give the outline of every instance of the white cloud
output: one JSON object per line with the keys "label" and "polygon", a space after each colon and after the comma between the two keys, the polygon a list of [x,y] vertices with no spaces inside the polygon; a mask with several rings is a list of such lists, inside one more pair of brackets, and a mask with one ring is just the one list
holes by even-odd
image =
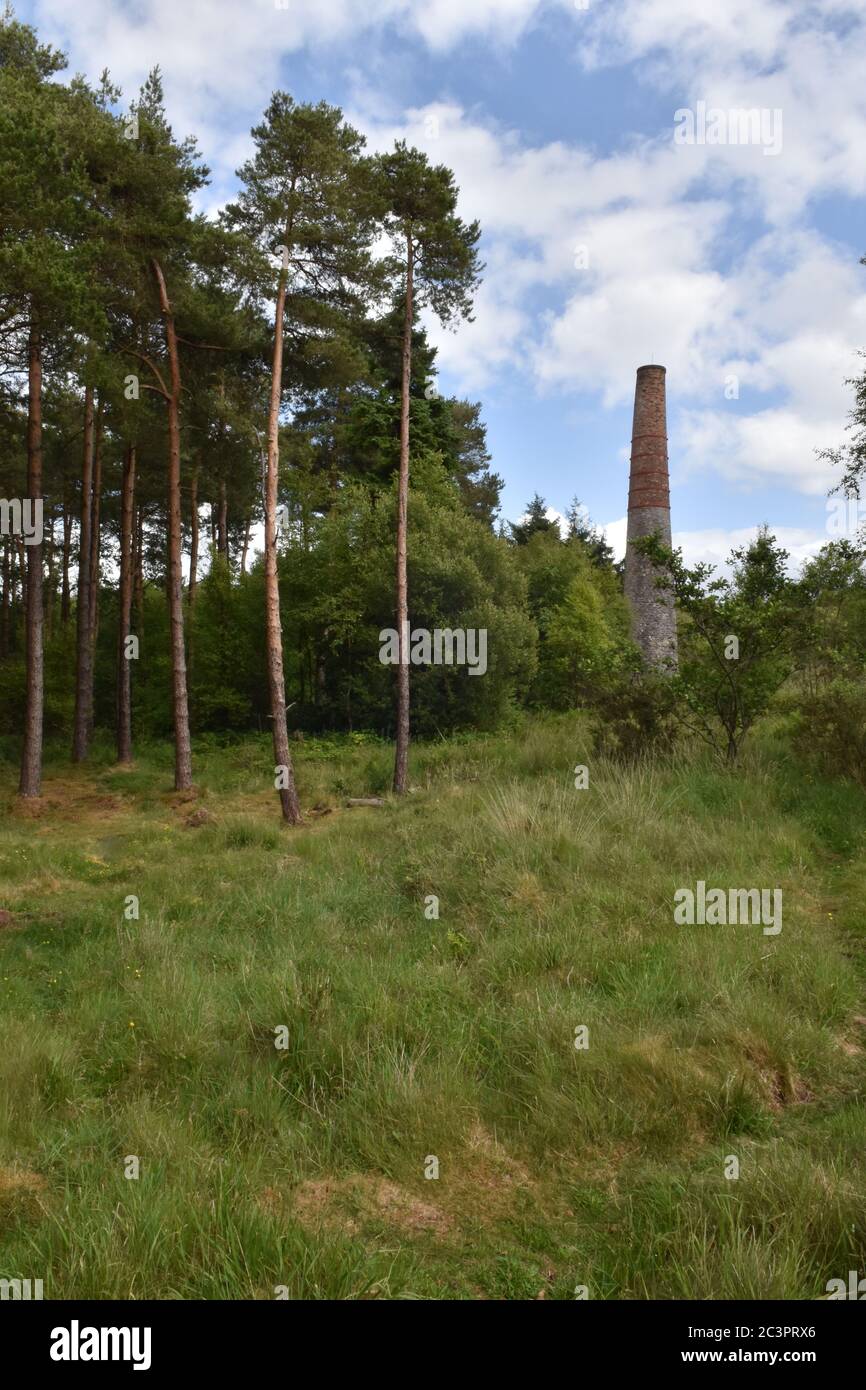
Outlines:
{"label": "white cloud", "polygon": [[777,53],[792,12],[789,0],[726,0],[725,4],[696,7],[692,0],[620,0],[617,4],[591,8],[592,26],[583,46],[586,61],[598,64],[625,61],[656,53],[676,54],[691,66],[710,57],[727,61],[747,59],[764,64]]}
{"label": "white cloud", "polygon": [[[833,479],[814,451],[838,442],[851,399],[845,381],[858,368],[853,347],[866,339],[866,284],[852,254],[807,228],[781,228],[768,230],[724,270],[717,267],[730,257],[729,239],[737,235],[736,207],[721,194],[696,200],[686,196],[690,176],[669,146],[650,145],[592,160],[586,151],[559,143],[526,149],[515,132],[480,123],[453,105],[440,104],[409,113],[405,126],[365,124],[373,146],[388,145],[395,136],[424,133],[426,117],[435,116],[439,134],[426,142],[431,155],[455,168],[466,216],[479,216],[487,234],[487,269],[474,323],[453,336],[429,325],[443,367],[456,377],[461,389],[476,390],[508,364],[542,392],[598,393],[606,406],[630,400],[635,367],[646,360],[667,365],[672,432],[678,443],[677,465],[685,470],[715,470],[742,483],[771,481],[810,494],[822,493]],[[726,399],[734,376],[741,402]]]}
{"label": "white cloud", "polygon": [[678,97],[677,106],[702,100],[721,110],[763,108],[782,112],[783,152],[768,159],[758,147],[678,147],[678,157],[722,181],[743,178],[750,183],[750,194],[773,222],[783,222],[800,213],[817,193],[839,190],[862,195],[866,190],[866,169],[860,156],[866,136],[866,90],[862,78],[866,15],[857,0],[821,0],[821,4],[792,0],[731,0],[698,8],[689,0],[623,0],[592,10],[593,20],[582,48],[585,63],[598,66],[640,60],[642,76]]}
{"label": "white cloud", "polygon": [[715,411],[685,412],[680,424],[684,461],[703,470],[713,470],[730,479],[750,484],[766,483],[790,487],[809,495],[825,495],[837,479],[832,469],[816,456],[815,450],[833,442],[839,435],[839,418],[822,422],[806,419],[793,408],[760,410],[749,415],[725,417]]}
{"label": "white cloud", "polygon": [[[734,549],[748,545],[758,534],[759,526],[729,529],[719,528],[673,532],[672,547],[682,550],[684,562],[691,567],[701,562],[715,565],[718,572],[727,572],[730,553]],[[827,532],[821,533],[810,529],[770,524],[770,529],[780,544],[789,553],[788,570],[793,574],[831,538]],[[627,517],[623,516],[601,528],[613,549],[617,562],[624,557],[626,548]]]}
{"label": "white cloud", "polygon": [[607,541],[612,548],[616,562],[621,561],[625,555],[627,534],[627,515],[603,525],[599,528],[603,533]]}
{"label": "white cloud", "polygon": [[72,67],[96,77],[106,64],[129,95],[135,92],[149,68],[158,62],[165,72],[174,116],[200,131],[203,123],[228,107],[248,108],[252,92],[261,94],[256,106],[263,107],[278,78],[282,56],[304,49],[317,50],[374,37],[390,26],[421,40],[434,51],[445,51],[472,34],[513,45],[546,7],[568,8],[567,0],[400,0],[248,0],[147,0],[146,4],[127,5],[117,0],[76,0],[75,5],[61,8],[52,0],[36,0],[31,9],[41,35],[69,49]]}
{"label": "white cloud", "polygon": [[[682,549],[684,561],[688,566],[703,562],[715,565],[719,571],[727,570],[727,563],[731,550],[748,545],[758,534],[758,526],[727,530],[721,529],[675,532],[673,538],[673,547]],[[789,552],[788,569],[793,574],[797,573],[804,562],[813,556],[828,539],[827,535],[804,528],[770,525],[770,529],[782,547]]]}

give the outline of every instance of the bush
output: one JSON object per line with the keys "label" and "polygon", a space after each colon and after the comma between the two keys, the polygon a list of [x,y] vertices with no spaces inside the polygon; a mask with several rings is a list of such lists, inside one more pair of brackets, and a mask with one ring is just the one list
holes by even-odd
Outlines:
{"label": "bush", "polygon": [[785,703],[792,716],[792,741],[798,754],[828,774],[849,776],[866,786],[866,682],[840,677],[825,684],[817,691],[795,697]]}
{"label": "bush", "polygon": [[679,725],[674,684],[668,677],[640,669],[639,658],[621,663],[594,691],[589,705],[597,721],[594,736],[594,751],[608,756],[629,760],[651,752],[663,752],[671,749],[677,738]]}

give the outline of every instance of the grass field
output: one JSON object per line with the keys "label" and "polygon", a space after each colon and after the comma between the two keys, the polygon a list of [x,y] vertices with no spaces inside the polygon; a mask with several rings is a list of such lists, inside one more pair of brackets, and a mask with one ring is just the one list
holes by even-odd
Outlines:
{"label": "grass field", "polygon": [[[0,1277],[43,1278],[46,1298],[268,1298],[371,1298],[572,1299],[581,1285],[591,1298],[820,1298],[829,1279],[866,1269],[866,852],[866,795],[848,783],[814,781],[765,734],[733,774],[700,757],[625,768],[591,757],[587,730],[573,718],[531,722],[511,734],[415,747],[412,794],[400,805],[387,799],[392,748],[358,738],[297,744],[299,784],[309,822],[295,831],[280,827],[267,739],[196,750],[194,797],[170,793],[170,749],[144,750],[130,772],[114,770],[107,747],[87,771],[71,772],[64,752],[48,765],[42,803],[28,815],[15,805],[15,768],[4,763],[0,847]],[[783,889],[783,931],[773,938],[756,926],[675,926],[673,891],[701,879],[712,885]],[[384,807],[346,809],[347,797],[386,794]],[[590,788],[574,789],[574,764],[589,764]],[[139,920],[124,916],[130,894],[140,901]],[[578,1026],[588,1027],[588,1048],[574,1047]]]}

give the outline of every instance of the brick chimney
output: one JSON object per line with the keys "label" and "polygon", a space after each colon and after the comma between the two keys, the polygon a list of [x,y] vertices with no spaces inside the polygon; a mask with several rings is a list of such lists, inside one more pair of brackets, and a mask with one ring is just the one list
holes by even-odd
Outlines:
{"label": "brick chimney", "polygon": [[655,585],[658,573],[646,558],[635,551],[633,542],[655,532],[666,546],[671,547],[671,532],[666,419],[666,370],[663,366],[647,365],[637,369],[632,438],[625,572],[625,591],[631,610],[633,637],[647,664],[659,669],[673,671],[677,663],[676,615],[672,599],[659,592]]}

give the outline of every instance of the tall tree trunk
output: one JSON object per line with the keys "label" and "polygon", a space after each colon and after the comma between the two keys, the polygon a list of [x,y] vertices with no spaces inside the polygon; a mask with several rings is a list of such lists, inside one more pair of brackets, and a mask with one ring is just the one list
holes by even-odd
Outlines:
{"label": "tall tree trunk", "polygon": [[91,652],[90,687],[88,698],[88,750],[92,742],[94,723],[94,692],[96,652],[98,637],[100,585],[101,509],[104,433],[104,400],[100,397],[96,413],[94,429],[94,458],[92,492],[89,605],[89,631]]}
{"label": "tall tree trunk", "polygon": [[169,447],[168,508],[169,556],[169,590],[175,746],[175,790],[186,790],[192,786],[192,774],[185,650],[182,584],[182,535],[180,469],[180,426],[179,415],[181,388],[180,367],[174,319],[161,267],[157,259],[152,259],[152,268],[158,291],[170,369],[171,390],[167,399]]}
{"label": "tall tree trunk", "polygon": [[244,575],[250,539],[252,519],[251,513],[247,513],[246,519],[240,564],[240,573]]}
{"label": "tall tree trunk", "polygon": [[280,275],[275,314],[274,341],[268,427],[266,482],[264,504],[266,640],[272,722],[274,756],[280,784],[279,790],[283,819],[292,824],[299,824],[301,816],[288,741],[278,578],[276,536],[276,517],[279,459],[279,417],[282,389],[283,340],[287,271],[283,268]]}
{"label": "tall tree trunk", "polygon": [[[93,496],[91,514],[90,589],[90,626],[91,642],[95,650],[98,632],[100,569],[101,515],[102,472],[104,435],[104,402],[100,399],[96,415],[94,438]],[[92,696],[91,698],[91,723],[92,721]]]}
{"label": "tall tree trunk", "polygon": [[[29,546],[27,596],[26,665],[26,692],[24,734],[19,790],[21,797],[37,798],[41,791],[41,774],[44,690],[42,537],[37,543]],[[42,499],[42,348],[39,328],[31,323],[28,348],[28,407],[27,440],[28,473],[27,490],[33,506]]]}
{"label": "tall tree trunk", "polygon": [[413,311],[414,248],[411,233],[407,236],[407,269],[402,361],[399,476],[398,483],[396,564],[396,611],[399,651],[397,682],[398,693],[395,762],[393,789],[398,795],[405,792],[407,783],[410,724],[409,649],[407,577],[407,523],[409,472],[409,429]]}
{"label": "tall tree trunk", "polygon": [[72,512],[64,495],[63,510],[63,535],[61,605],[61,623],[64,627],[68,622],[70,614],[70,593],[69,572],[71,548],[72,520]]}
{"label": "tall tree trunk", "polygon": [[191,532],[190,570],[188,588],[188,605],[191,613],[194,605],[197,577],[199,541],[198,492],[198,466],[193,469],[190,486]]}
{"label": "tall tree trunk", "polygon": [[119,607],[117,667],[117,717],[116,730],[117,758],[119,763],[128,764],[132,757],[131,728],[131,663],[126,650],[126,638],[130,635],[133,585],[133,519],[136,461],[136,447],[130,444],[124,460],[121,493]]}
{"label": "tall tree trunk", "polygon": [[84,401],[84,434],[79,538],[78,577],[76,600],[77,658],[72,759],[77,763],[87,759],[93,692],[93,659],[92,636],[90,627],[91,603],[90,599],[92,492],[94,453],[94,421],[93,388],[86,385]]}

